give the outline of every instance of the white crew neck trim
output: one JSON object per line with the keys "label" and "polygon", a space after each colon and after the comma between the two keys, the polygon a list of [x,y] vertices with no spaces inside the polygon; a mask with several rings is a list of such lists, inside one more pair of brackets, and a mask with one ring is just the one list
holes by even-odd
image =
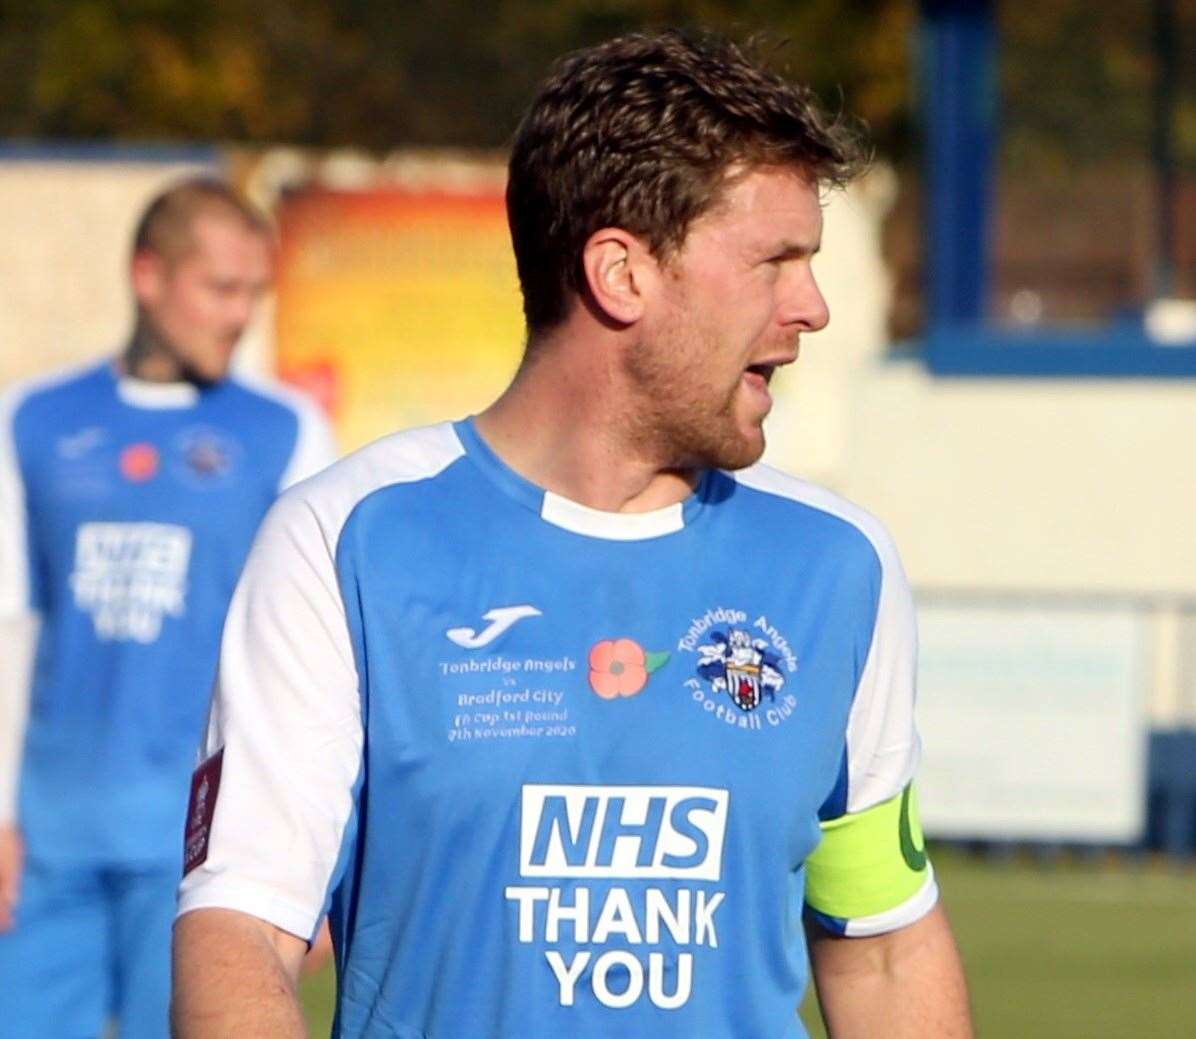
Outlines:
{"label": "white crew neck trim", "polygon": [[194,384],[186,381],[170,382],[154,382],[122,374],[117,381],[117,394],[122,401],[133,406],[151,409],[162,409],[183,408],[193,406],[199,398],[199,390]]}
{"label": "white crew neck trim", "polygon": [[594,509],[545,490],[540,514],[544,520],[574,533],[613,540],[632,541],[672,534],[685,527],[682,501],[654,511],[638,513],[616,513]]}

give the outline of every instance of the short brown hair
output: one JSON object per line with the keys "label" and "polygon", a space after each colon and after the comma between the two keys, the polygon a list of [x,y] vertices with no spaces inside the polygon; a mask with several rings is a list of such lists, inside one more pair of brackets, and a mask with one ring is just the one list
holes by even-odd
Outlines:
{"label": "short brown hair", "polygon": [[270,225],[265,216],[235,189],[220,179],[209,176],[195,176],[178,182],[155,197],[149,204],[139,220],[134,234],[132,250],[134,255],[143,251],[153,251],[168,260],[174,260],[185,254],[192,244],[191,231],[196,217],[208,213],[232,218],[241,222],[248,230],[266,237],[270,236]]}
{"label": "short brown hair", "polygon": [[868,161],[859,126],[827,118],[810,88],[792,84],[754,62],[733,42],[711,35],[693,36],[674,31],[630,34],[566,56],[557,63],[517,129],[510,159],[507,193],[508,216],[530,337],[559,323],[567,314],[571,295],[584,290],[581,251],[588,236],[605,226],[616,226],[642,237],[656,256],[664,260],[683,243],[692,222],[715,203],[732,165],[795,167],[817,184],[844,185]]}

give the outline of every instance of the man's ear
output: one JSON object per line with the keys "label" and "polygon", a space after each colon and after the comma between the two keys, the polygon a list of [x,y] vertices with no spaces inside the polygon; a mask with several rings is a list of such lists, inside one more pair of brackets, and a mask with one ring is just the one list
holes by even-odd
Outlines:
{"label": "man's ear", "polygon": [[647,299],[652,291],[658,276],[656,261],[639,237],[619,228],[604,228],[592,234],[583,247],[582,265],[590,295],[596,307],[612,321],[625,325],[633,324],[642,317]]}
{"label": "man's ear", "polygon": [[133,255],[130,262],[130,281],[135,299],[140,306],[152,303],[160,293],[165,274],[165,260],[157,253],[148,249],[142,249]]}

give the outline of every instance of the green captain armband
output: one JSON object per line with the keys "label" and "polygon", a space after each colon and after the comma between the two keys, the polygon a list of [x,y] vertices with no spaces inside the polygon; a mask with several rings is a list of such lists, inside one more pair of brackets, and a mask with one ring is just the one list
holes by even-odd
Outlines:
{"label": "green captain armband", "polygon": [[937,901],[937,888],[926,854],[915,794],[911,783],[898,795],[871,808],[822,823],[822,841],[806,861],[806,904],[808,914],[829,931],[850,936],[881,933],[901,927],[925,914]]}

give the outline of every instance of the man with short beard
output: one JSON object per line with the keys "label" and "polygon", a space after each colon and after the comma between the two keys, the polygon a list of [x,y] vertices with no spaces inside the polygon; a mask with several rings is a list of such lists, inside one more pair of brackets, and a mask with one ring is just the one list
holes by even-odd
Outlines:
{"label": "man with short beard", "polygon": [[[0,398],[0,816],[0,1038],[21,1039],[97,1036],[115,1019],[121,1039],[158,1039],[168,1031],[170,945],[189,779],[207,708],[224,612],[257,525],[281,488],[312,473],[334,457],[330,434],[316,408],[293,393],[228,376],[232,355],[271,278],[272,241],[265,219],[229,185],[203,176],[175,184],[150,202],[136,227],[129,266],[137,326],[120,356],[14,387]],[[20,668],[38,627],[36,661],[31,677]]]}
{"label": "man with short beard", "polygon": [[892,543],[876,520],[828,492],[758,464],[772,376],[829,317],[811,268],[822,234],[821,190],[846,183],[861,163],[857,139],[822,115],[809,92],[762,70],[728,42],[671,33],[627,36],[564,58],[539,92],[515,137],[506,198],[529,335],[524,360],[508,391],[477,417],[391,435],[334,467],[272,510],[232,605],[207,743],[176,933],[176,1035],[303,1035],[293,984],[306,941],[329,902],[338,964],[338,1036],[800,1037],[796,1010],[809,976],[803,917],[824,1014],[832,1036],[969,1036],[962,971],[922,843],[911,782],[920,752],[912,719],[915,643],[911,596]]}

